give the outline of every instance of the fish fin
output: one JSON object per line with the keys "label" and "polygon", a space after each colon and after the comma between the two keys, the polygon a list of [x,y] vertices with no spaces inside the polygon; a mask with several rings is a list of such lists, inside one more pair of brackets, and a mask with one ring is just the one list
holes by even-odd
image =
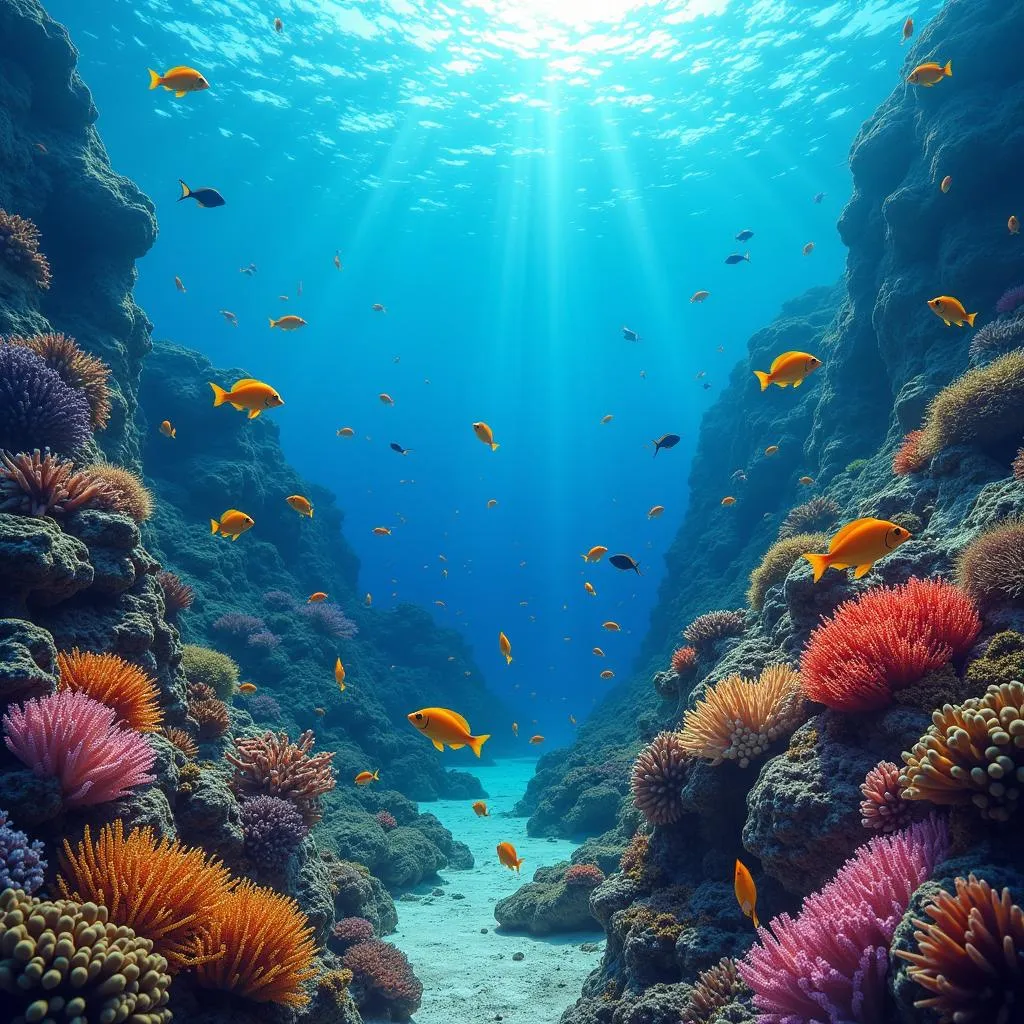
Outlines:
{"label": "fish fin", "polygon": [[211,534],[217,534],[220,528],[220,524],[216,520],[210,519],[210,530]]}
{"label": "fish fin", "polygon": [[270,328],[273,328],[277,326],[277,322],[272,318],[268,318],[269,320],[269,324]]}
{"label": "fish fin", "polygon": [[260,414],[262,410],[258,408],[249,410],[248,418],[250,419],[257,418]]}
{"label": "fish fin", "polygon": [[969,313],[966,317],[966,321],[973,329],[975,320],[977,313]]}
{"label": "fish fin", "polygon": [[802,378],[800,379],[795,380],[797,381],[792,382],[792,387],[795,388],[799,387],[802,384],[803,380]]}
{"label": "fish fin", "polygon": [[235,410],[244,412],[245,408],[242,404],[228,401],[229,403]]}
{"label": "fish fin", "polygon": [[751,908],[751,919],[753,924],[755,928],[760,928],[759,920],[757,916],[755,908]]}
{"label": "fish fin", "polygon": [[948,319],[943,318],[945,326],[947,327],[951,327],[952,325],[951,321],[947,320]]}
{"label": "fish fin", "polygon": [[238,539],[240,535],[239,533],[234,533],[235,534],[231,535],[232,542],[237,542]]}
{"label": "fish fin", "polygon": [[179,201],[192,195],[190,188],[187,185],[182,179],[178,179],[182,190],[182,193],[178,200]]}
{"label": "fish fin", "polygon": [[490,445],[492,451],[496,451],[501,446],[497,443],[491,442]]}
{"label": "fish fin", "polygon": [[828,555],[824,554],[804,553],[802,557],[810,563],[814,572],[814,582],[818,582],[829,564]]}
{"label": "fish fin", "polygon": [[478,736],[473,736],[469,737],[469,745],[478,759],[481,755],[481,751],[484,743],[490,738],[490,734],[485,734]]}
{"label": "fish fin", "polygon": [[858,565],[854,573],[854,579],[859,579],[865,575],[869,571],[870,571],[874,563],[870,561],[869,563]]}
{"label": "fish fin", "polygon": [[784,381],[775,381],[774,383],[781,388],[785,388],[790,385],[790,382]]}
{"label": "fish fin", "polygon": [[174,92],[176,98],[182,98],[187,94],[185,90],[178,90]]}
{"label": "fish fin", "polygon": [[513,659],[511,655],[506,655],[506,661],[507,665],[511,665]]}
{"label": "fish fin", "polygon": [[161,77],[157,72],[152,69],[147,69],[150,77],[149,89],[152,90],[157,88],[161,83]]}
{"label": "fish fin", "polygon": [[463,743],[450,743],[448,748],[455,750],[462,749],[467,745]]}
{"label": "fish fin", "polygon": [[953,74],[952,69],[952,61],[949,59],[943,69],[944,75],[951,78]]}
{"label": "fish fin", "polygon": [[176,438],[176,428],[171,430],[171,438],[174,439]]}
{"label": "fish fin", "polygon": [[750,262],[751,258],[750,253],[749,251],[745,253],[744,257],[743,257],[745,261]]}
{"label": "fish fin", "polygon": [[440,741],[436,739],[432,739],[433,746],[439,751],[443,752],[445,746]]}
{"label": "fish fin", "polygon": [[755,370],[754,373],[760,383],[761,390],[762,392],[767,389],[770,383],[770,374],[763,371],[759,371]]}
{"label": "fish fin", "polygon": [[852,533],[867,523],[871,523],[877,521],[869,517],[862,517],[847,524],[843,527],[831,538],[829,550],[830,553],[834,553],[838,545]]}
{"label": "fish fin", "polygon": [[229,393],[213,382],[207,382],[213,391],[214,397],[214,407],[217,407],[225,403],[228,399]]}

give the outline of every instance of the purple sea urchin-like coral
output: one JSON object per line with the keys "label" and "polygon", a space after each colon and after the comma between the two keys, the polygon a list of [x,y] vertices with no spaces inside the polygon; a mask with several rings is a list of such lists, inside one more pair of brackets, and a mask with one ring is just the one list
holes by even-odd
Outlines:
{"label": "purple sea urchin-like coral", "polygon": [[273,696],[263,693],[257,693],[248,700],[246,707],[254,719],[263,720],[279,721],[282,716],[282,708],[279,702]]}
{"label": "purple sea urchin-like coral", "polygon": [[356,636],[358,632],[358,626],[344,614],[339,605],[329,602],[302,605],[298,610],[301,614],[312,622],[323,632],[332,637],[339,639],[350,639]]}
{"label": "purple sea urchin-like coral", "polygon": [[969,351],[970,360],[975,363],[984,362],[1021,345],[1024,340],[1024,316],[1018,315],[1013,317],[994,320],[973,333]]}
{"label": "purple sea urchin-like coral", "polygon": [[746,630],[746,612],[742,609],[733,611],[725,610],[713,611],[700,615],[682,632],[687,642],[697,648],[710,645],[721,639],[743,635]]}
{"label": "purple sea urchin-like coral", "polygon": [[860,787],[864,799],[860,804],[862,826],[889,834],[908,825],[913,817],[913,806],[903,799],[899,791],[900,767],[891,762],[881,761],[869,771]]}
{"label": "purple sea urchin-like coral", "polygon": [[222,615],[213,622],[212,628],[218,631],[227,633],[234,636],[247,636],[265,628],[264,620],[258,617],[239,612],[229,612]]}
{"label": "purple sea urchin-like coral", "polygon": [[686,776],[685,763],[687,755],[681,744],[679,735],[672,732],[661,732],[639,754],[632,770],[631,783],[634,804],[650,824],[661,825],[673,823],[681,817],[683,812],[680,795]]}
{"label": "purple sea urchin-like coral", "polygon": [[242,803],[240,813],[242,827],[245,839],[245,854],[257,865],[265,870],[278,872],[283,870],[294,852],[309,832],[297,808],[289,801],[269,795],[259,795]]}
{"label": "purple sea urchin-like coral", "polygon": [[293,596],[284,591],[278,590],[271,590],[264,593],[262,599],[265,606],[272,611],[293,611],[297,606],[298,602]]}
{"label": "purple sea urchin-like coral", "polygon": [[274,650],[281,644],[281,637],[268,630],[264,629],[256,632],[248,636],[247,641],[248,646],[266,650]]}
{"label": "purple sea urchin-like coral", "polygon": [[854,854],[826,887],[806,898],[796,920],[784,913],[758,931],[759,941],[739,964],[740,975],[753,991],[759,1024],[817,1024],[822,1021],[882,1021],[885,1017],[885,983],[889,965],[888,950],[894,933],[916,889],[927,879],[949,846],[946,825],[934,817],[900,832],[872,839]]}
{"label": "purple sea urchin-like coral", "polygon": [[21,890],[30,895],[37,891],[43,884],[47,862],[42,856],[44,845],[38,840],[29,841],[27,835],[11,826],[6,811],[0,810],[0,890],[11,888]]}
{"label": "purple sea urchin-like coral", "polygon": [[996,304],[996,311],[1000,314],[1005,314],[1013,312],[1024,304],[1024,285],[1019,285],[1010,288],[1004,292]]}
{"label": "purple sea urchin-like coral", "polygon": [[35,284],[42,290],[48,289],[51,282],[51,273],[48,261],[39,248],[40,234],[36,225],[30,220],[0,209],[0,261],[14,273]]}

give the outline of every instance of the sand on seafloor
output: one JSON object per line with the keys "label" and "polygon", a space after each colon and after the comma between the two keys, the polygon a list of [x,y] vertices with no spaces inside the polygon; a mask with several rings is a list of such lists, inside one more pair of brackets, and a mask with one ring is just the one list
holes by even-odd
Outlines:
{"label": "sand on seafloor", "polygon": [[[536,761],[517,759],[469,769],[479,778],[486,792],[490,818],[477,818],[469,800],[448,800],[422,804],[420,810],[434,814],[456,839],[468,844],[476,860],[474,869],[446,871],[412,891],[418,900],[398,899],[398,931],[387,938],[407,954],[424,986],[422,1007],[415,1015],[416,1024],[479,1024],[499,1020],[516,1024],[556,1024],[562,1012],[578,999],[584,978],[599,964],[605,937],[596,922],[593,931],[541,938],[497,931],[493,905],[531,879],[536,868],[569,859],[577,843],[526,836],[526,818],[510,817],[509,812],[524,792]],[[504,840],[513,843],[524,862],[520,876],[499,864],[495,846]],[[599,944],[599,951],[582,952],[583,943]],[[521,960],[512,959],[515,953],[525,954]],[[445,895],[431,895],[441,889]]]}

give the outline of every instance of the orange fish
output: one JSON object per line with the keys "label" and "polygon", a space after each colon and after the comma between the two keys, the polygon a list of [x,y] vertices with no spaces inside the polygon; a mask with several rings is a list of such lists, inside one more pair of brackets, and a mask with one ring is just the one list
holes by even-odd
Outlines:
{"label": "orange fish", "polygon": [[489,814],[486,802],[482,800],[478,800],[472,804],[472,808],[477,817],[489,817]]}
{"label": "orange fish", "polygon": [[736,498],[732,496],[727,496],[722,498],[720,504],[727,507],[732,505],[736,503]]}
{"label": "orange fish", "polygon": [[814,571],[814,582],[818,581],[828,567],[840,570],[855,566],[854,578],[859,579],[869,571],[875,562],[891,552],[912,537],[908,530],[892,522],[866,517],[851,522],[838,531],[831,539],[828,554],[805,553],[803,557],[810,563]]}
{"label": "orange fish", "polygon": [[378,397],[382,404],[389,406],[393,406],[394,402],[393,398],[387,393],[380,393]]}
{"label": "orange fish", "polygon": [[285,404],[278,393],[266,383],[250,378],[244,378],[236,382],[229,392],[212,382],[208,382],[214,394],[214,408],[228,403],[237,410],[249,410],[248,419],[257,418],[264,410],[278,407]]}
{"label": "orange fish", "polygon": [[531,736],[528,742],[532,745],[538,745],[544,742],[545,737],[539,734]]}
{"label": "orange fish", "polygon": [[302,495],[297,494],[286,497],[286,503],[295,511],[300,514],[309,518],[313,518],[314,510],[309,500]]}
{"label": "orange fish", "polygon": [[178,99],[190,92],[204,90],[209,88],[209,84],[203,75],[195,69],[185,66],[175,66],[162,75],[151,69],[147,69],[150,77],[149,89],[152,90],[162,86],[167,90],[173,92]]}
{"label": "orange fish", "polygon": [[947,175],[942,180],[940,184],[940,189],[943,194],[948,193],[952,185],[953,180],[951,176]]}
{"label": "orange fish", "polygon": [[1020,221],[1016,215],[1011,215],[1008,220],[1007,225],[1010,234],[1017,235],[1020,233]]}
{"label": "orange fish", "polygon": [[605,657],[605,652],[599,647],[594,647],[591,652],[596,656],[601,657]]}
{"label": "orange fish", "polygon": [[257,691],[257,686],[250,682],[244,682],[238,685],[238,692],[244,694],[250,694]]}
{"label": "orange fish", "polygon": [[946,77],[952,77],[952,64],[950,60],[944,66],[936,62],[929,62],[923,63],[914,68],[907,80],[912,84],[930,88],[936,85]]}
{"label": "orange fish", "polygon": [[764,455],[767,457],[771,457],[779,451],[779,445],[771,445],[764,450]]}
{"label": "orange fish", "polygon": [[961,327],[967,324],[973,327],[977,313],[967,313],[965,308],[959,300],[951,296],[942,295],[927,301],[929,308],[949,327],[955,324]]}
{"label": "orange fish", "polygon": [[661,505],[655,505],[648,511],[647,515],[650,520],[661,516],[665,510],[665,507]]}
{"label": "orange fish", "polygon": [[327,600],[328,596],[326,592],[315,592],[307,598],[307,603],[319,603]]}
{"label": "orange fish", "polygon": [[590,549],[581,557],[587,562],[599,562],[603,556],[608,552],[608,547],[597,545]]}
{"label": "orange fish", "polygon": [[614,418],[612,414],[607,414],[602,417],[600,423],[605,424],[610,423]]}
{"label": "orange fish", "polygon": [[161,422],[159,429],[164,436],[170,438],[176,438],[176,428],[173,427],[169,420],[165,420]]}
{"label": "orange fish", "polygon": [[287,315],[276,319],[272,317],[268,318],[270,328],[278,328],[285,331],[292,331],[306,326],[307,322],[302,318],[296,315]]}
{"label": "orange fish", "polygon": [[602,624],[602,628],[610,632],[619,632],[621,628],[619,624],[613,621],[607,621]]}
{"label": "orange fish", "polygon": [[600,674],[600,678],[605,679],[610,679],[614,677],[615,673],[609,669],[604,669]]}
{"label": "orange fish", "polygon": [[210,534],[220,534],[225,537],[229,537],[235,542],[240,535],[254,526],[254,520],[243,512],[233,509],[225,511],[219,521],[210,519]]}
{"label": "orange fish", "polygon": [[499,632],[499,649],[502,655],[505,657],[507,665],[511,664],[513,660],[511,652],[511,644],[504,632]]}
{"label": "orange fish", "polygon": [[808,242],[803,246],[802,250],[802,254],[806,256],[811,254],[815,247],[815,242]]}
{"label": "orange fish", "polygon": [[738,858],[735,865],[734,888],[737,901],[743,914],[751,919],[756,929],[760,926],[756,911],[757,889],[749,870]]}
{"label": "orange fish", "polygon": [[494,442],[493,432],[490,426],[486,423],[482,421],[472,423],[472,429],[479,440],[490,447],[493,452],[499,448],[499,444]]}
{"label": "orange fish", "polygon": [[334,669],[335,678],[340,692],[344,692],[346,688],[345,680],[346,678],[346,671],[341,661],[340,657],[337,657]]}
{"label": "orange fish", "polygon": [[912,17],[907,17],[902,29],[901,46],[912,37],[914,30],[914,22]]}
{"label": "orange fish", "polygon": [[336,433],[338,437],[352,437],[355,433],[354,429],[348,426],[338,429]]}
{"label": "orange fish", "polygon": [[510,842],[502,842],[497,845],[497,853],[499,861],[502,865],[519,873],[521,865],[524,861],[519,857],[515,848]]}
{"label": "orange fish", "polygon": [[372,531],[374,535],[383,536],[390,536],[392,532],[390,528],[385,527],[381,526],[376,526],[378,527],[374,527]]}
{"label": "orange fish", "polygon": [[597,596],[596,590],[593,585],[589,582],[585,580],[584,585],[586,592],[592,596]]}
{"label": "orange fish", "polygon": [[364,786],[375,781],[379,781],[379,769],[373,772],[365,771],[365,770],[357,774],[353,781],[358,786]]}
{"label": "orange fish", "polygon": [[799,387],[807,376],[822,365],[818,358],[806,352],[790,351],[781,354],[773,361],[768,372],[753,370],[764,392],[772,383],[782,388],[788,386]]}
{"label": "orange fish", "polygon": [[710,295],[710,291],[706,290],[698,290],[691,296],[690,303],[703,303]]}
{"label": "orange fish", "polygon": [[274,30],[279,33],[283,31],[283,20],[279,17],[275,17],[273,24]]}
{"label": "orange fish", "polygon": [[179,292],[184,293],[187,291],[180,277],[175,275],[174,281],[176,288]]}
{"label": "orange fish", "polygon": [[483,744],[490,738],[489,734],[474,736],[466,719],[456,712],[445,708],[434,707],[422,709],[407,716],[410,723],[430,739],[436,750],[443,751],[446,745],[452,749],[459,749],[468,745],[479,759]]}
{"label": "orange fish", "polygon": [[809,476],[803,476],[798,479],[798,483],[805,486],[809,486],[814,484],[815,482],[813,478]]}
{"label": "orange fish", "polygon": [[514,721],[512,724],[512,729],[514,737],[518,737],[518,723]]}

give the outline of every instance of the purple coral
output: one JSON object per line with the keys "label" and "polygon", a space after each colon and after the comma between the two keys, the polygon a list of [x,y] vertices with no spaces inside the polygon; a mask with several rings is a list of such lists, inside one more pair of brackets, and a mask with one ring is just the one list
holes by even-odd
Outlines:
{"label": "purple coral", "polygon": [[345,615],[339,605],[329,602],[305,604],[298,611],[329,636],[339,639],[352,639],[358,632],[358,626]]}
{"label": "purple coral", "polygon": [[279,721],[282,714],[281,704],[272,696],[264,693],[257,693],[246,704],[247,709],[254,719]]}
{"label": "purple coral", "polygon": [[806,898],[796,920],[784,913],[758,931],[759,941],[739,965],[740,974],[754,993],[758,1024],[815,1024],[822,1021],[879,1021],[884,1019],[888,950],[896,928],[907,909],[914,891],[927,879],[949,848],[946,824],[933,817],[904,831],[874,838],[855,853],[824,888]]}
{"label": "purple coral", "polygon": [[247,636],[265,628],[265,622],[258,617],[238,612],[230,612],[222,615],[212,623],[213,629],[234,636]]}
{"label": "purple coral", "polygon": [[1014,311],[1024,304],[1024,285],[1018,285],[1005,291],[996,304],[996,311],[1000,314],[1006,314]]}
{"label": "purple coral", "polygon": [[90,406],[84,393],[71,387],[33,351],[22,346],[0,342],[0,448],[15,454],[45,448],[72,457],[82,454],[92,437]]}
{"label": "purple coral", "polygon": [[10,823],[6,812],[0,809],[0,890],[10,888],[19,889],[30,895],[35,892],[42,886],[47,863],[42,856],[44,847],[40,841],[36,840],[30,842],[26,834],[14,828]]}
{"label": "purple coral", "polygon": [[281,643],[281,637],[266,629],[262,629],[248,636],[247,643],[249,646],[263,649],[267,651],[276,649]]}
{"label": "purple coral", "polygon": [[283,871],[292,855],[309,832],[300,813],[290,801],[267,795],[258,795],[242,803],[240,814],[245,843],[245,853],[253,863],[267,871],[276,872]]}
{"label": "purple coral", "polygon": [[298,603],[294,597],[286,592],[279,590],[271,590],[264,593],[262,599],[265,606],[272,611],[292,611],[296,608]]}
{"label": "purple coral", "polygon": [[376,821],[383,831],[390,831],[397,827],[397,821],[393,815],[386,810],[380,810],[374,816]]}
{"label": "purple coral", "polygon": [[1012,349],[1019,347],[1024,339],[1024,315],[1017,315],[1013,317],[994,320],[979,329],[973,334],[969,350],[970,359],[974,362],[985,362]]}

